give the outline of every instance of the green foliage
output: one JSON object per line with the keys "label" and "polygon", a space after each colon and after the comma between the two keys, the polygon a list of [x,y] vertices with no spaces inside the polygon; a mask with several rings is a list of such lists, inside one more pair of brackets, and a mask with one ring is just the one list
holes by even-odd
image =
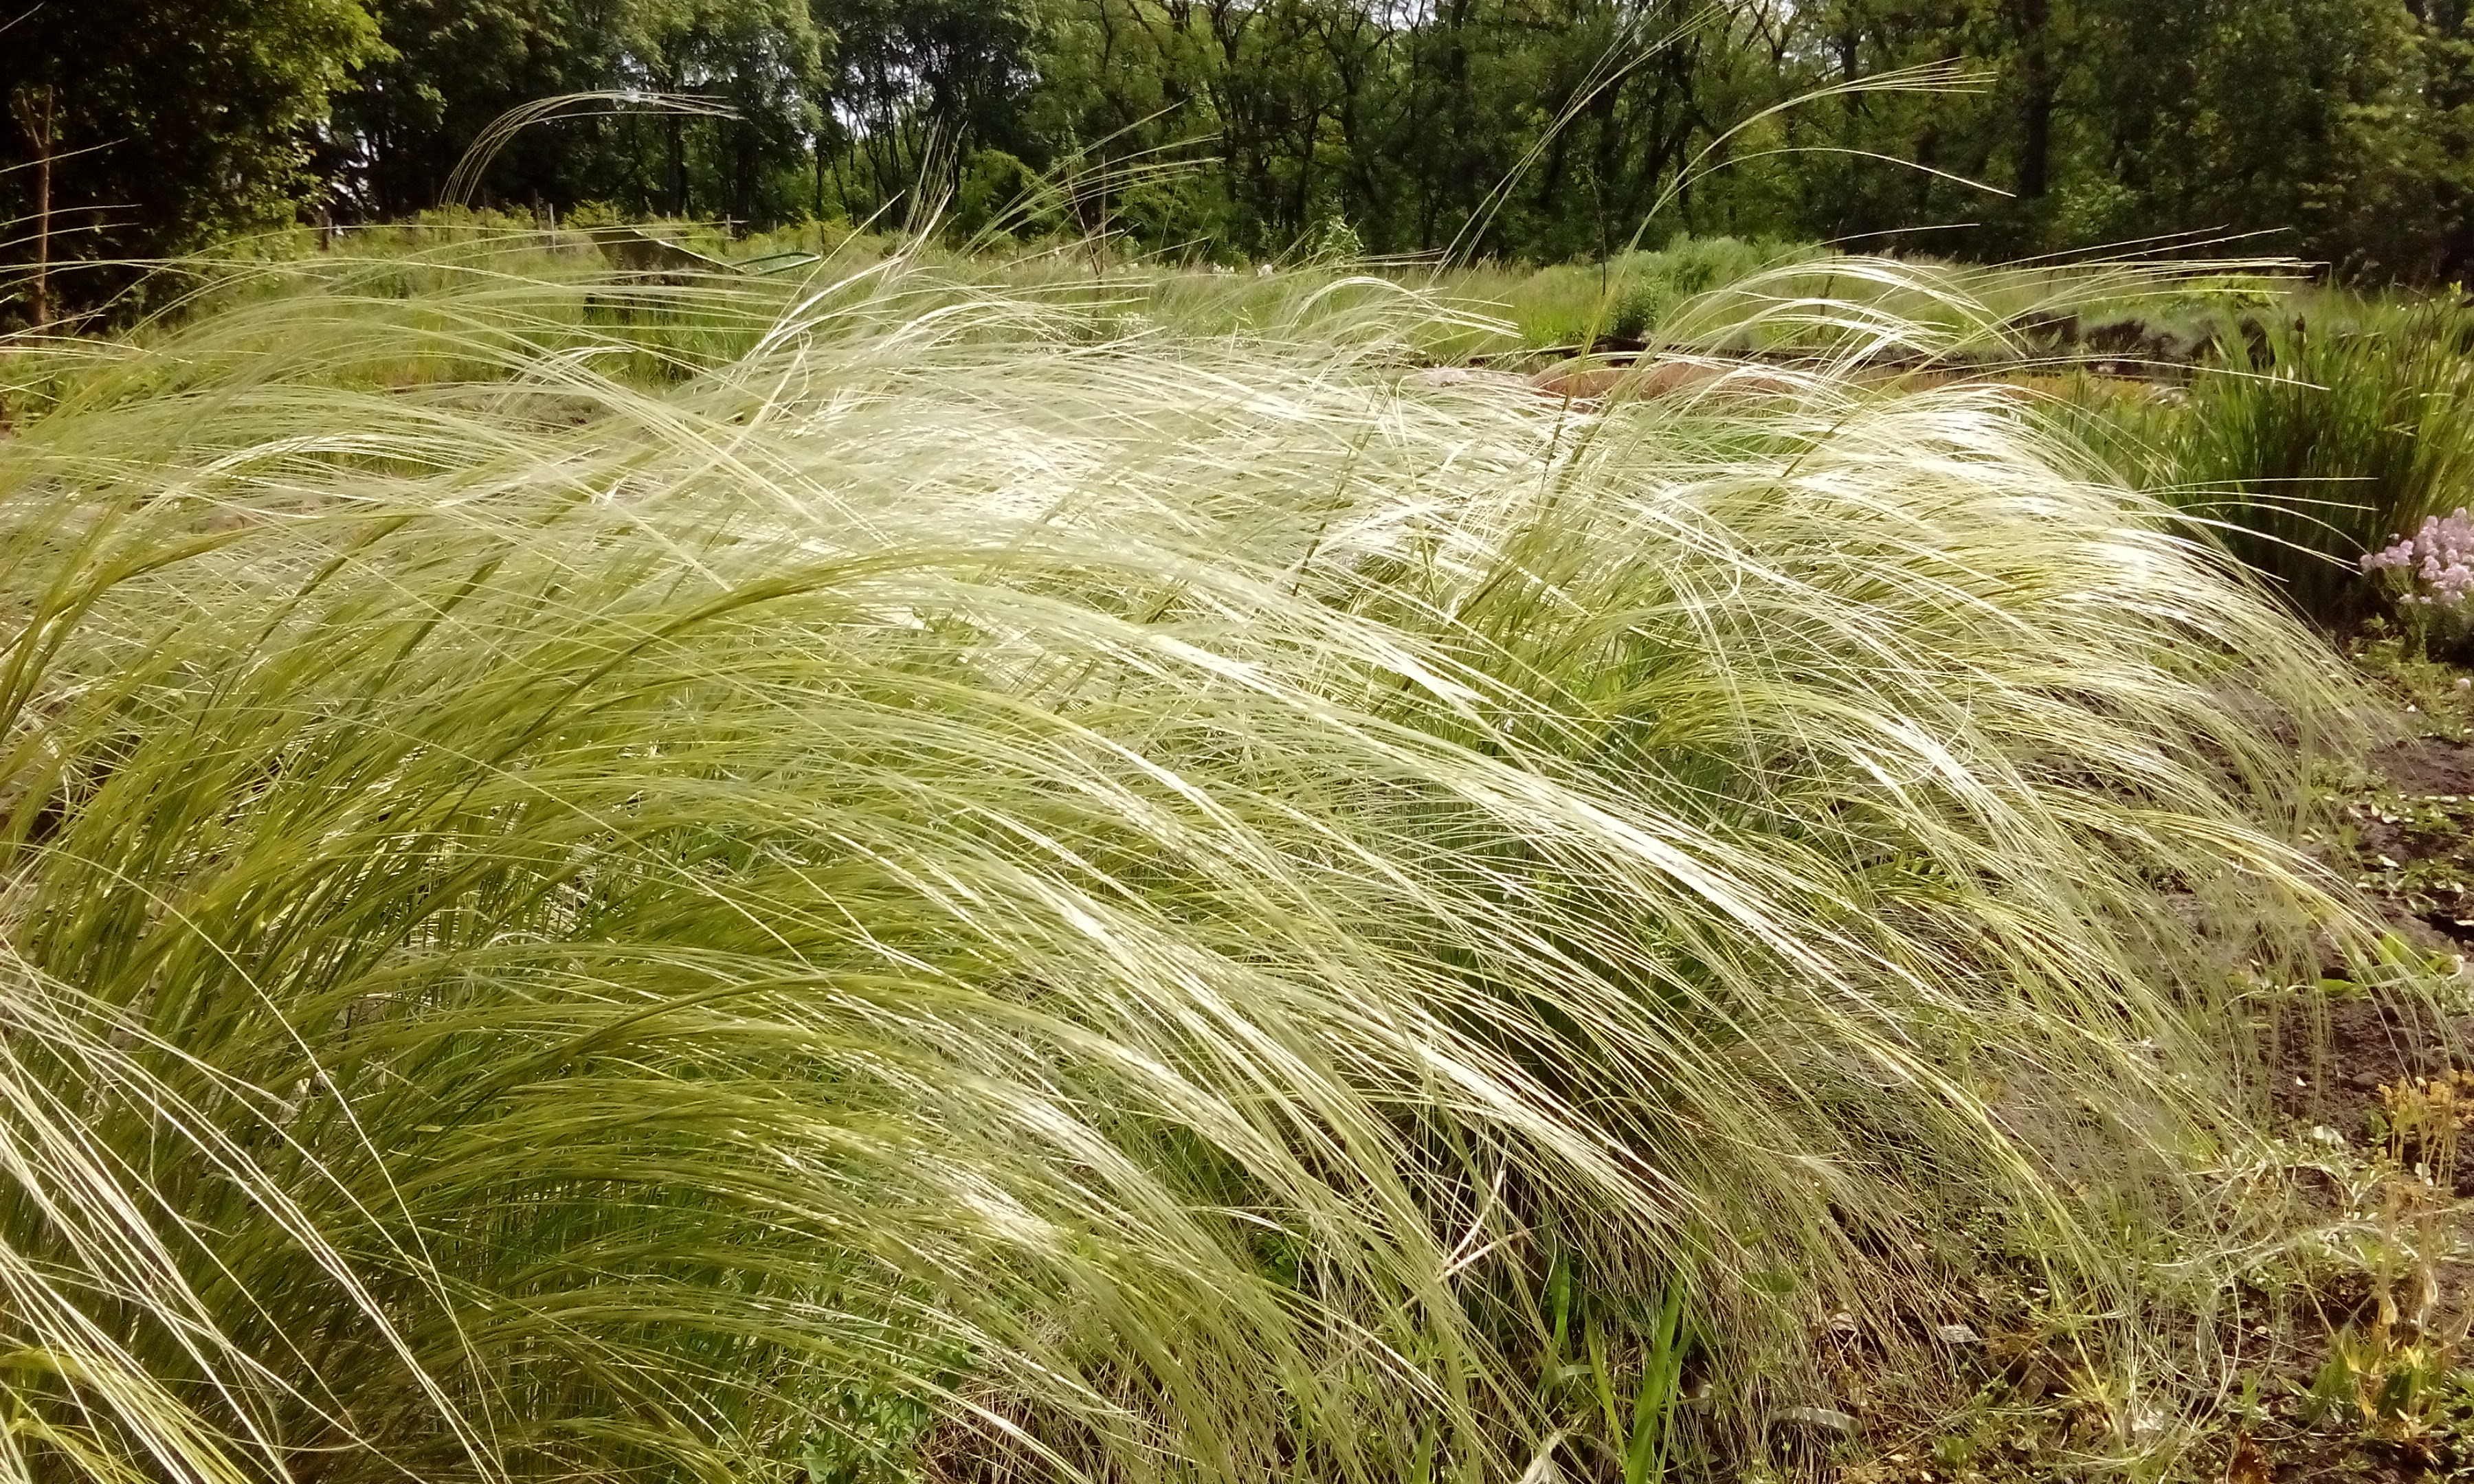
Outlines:
{"label": "green foliage", "polygon": [[[1987,85],[1970,95],[1875,93],[1787,114],[1787,144],[1856,147],[1867,156],[1816,156],[1803,177],[1807,230],[1890,234],[1890,241],[1983,255],[2087,248],[2162,234],[2268,232],[2263,247],[2324,259],[2367,275],[2427,275],[2462,261],[2468,243],[2441,204],[2460,191],[2464,160],[2435,150],[2430,121],[2456,102],[2444,50],[2461,20],[2383,0],[2204,0],[2161,7],[2131,0],[2008,0],[1929,8],[1904,0],[1839,0],[1800,11],[1831,64],[1805,77],[1816,84],[1956,56],[1985,70]],[[1914,160],[1959,179],[1935,178],[1901,166]],[[2006,200],[1969,186],[1965,180],[2001,188]]]}
{"label": "green foliage", "polygon": [[[1221,242],[1270,256],[1329,216],[1346,216],[1377,252],[1454,249],[1549,261],[1617,253],[1669,191],[1675,198],[1651,229],[1849,237],[1983,258],[2088,248],[2154,234],[2269,232],[2268,249],[2321,258],[2362,276],[2442,277],[2467,263],[2465,132],[2467,43],[2456,10],[2375,0],[2214,0],[2164,8],[2130,0],[1831,0],[1828,5],[1706,7],[1639,0],[1541,6],[1528,0],[1374,9],[1339,0],[1201,8],[1153,0],[1077,0],[1055,9],[1031,57],[1038,83],[1023,117],[1054,157],[1192,159],[1181,220],[1215,223]],[[1881,79],[1953,58],[1977,85]]]}
{"label": "green foliage", "polygon": [[[629,216],[715,220],[764,231],[813,219],[922,229],[934,210],[965,241],[1040,180],[1043,206],[1010,234],[1128,235],[1133,250],[1233,265],[1313,254],[1328,223],[1346,222],[1365,256],[1602,262],[1664,236],[1838,239],[1979,259],[2076,251],[2149,236],[2260,234],[2263,248],[2324,260],[2347,276],[2441,281],[2474,264],[2474,60],[2463,15],[2385,0],[1960,0],[1705,6],[1694,0],[1499,0],[1383,7],[1346,0],[1234,4],[1135,0],[368,0],[379,36],[354,0],[232,0],[211,8],[109,0],[18,28],[0,85],[58,87],[75,106],[64,156],[60,197],[92,256],[189,249],[206,233],[329,204],[350,219],[397,220],[439,204],[455,162],[507,110],[567,95],[693,95],[704,117],[613,105],[528,127],[490,165],[475,202],[547,218],[604,202]],[[1644,327],[1665,307],[1644,287],[1619,317]],[[96,235],[95,213],[126,210],[142,229]],[[15,130],[2,164],[26,164],[35,144]],[[22,213],[31,178],[0,174]]]}
{"label": "green foliage", "polygon": [[1730,237],[1707,238],[1679,237],[1661,251],[1629,254],[1609,264],[1608,272],[1614,281],[1611,310],[1601,310],[1604,332],[1625,340],[1650,337],[1677,306],[1688,299],[1748,279],[1762,270],[1815,255],[1810,248],[1773,240],[1745,242]]}
{"label": "green foliage", "polygon": [[2328,1354],[2306,1395],[2315,1417],[2410,1442],[2431,1429],[2442,1406],[2461,1399],[2462,1382],[2446,1344],[2417,1340],[2401,1340],[2383,1331],[2347,1328],[2332,1338]]}
{"label": "green foliage", "polygon": [[468,149],[501,114],[536,100],[601,90],[696,97],[719,115],[693,123],[674,112],[608,106],[533,124],[501,151],[483,180],[483,200],[507,205],[556,208],[594,200],[626,199],[636,215],[718,215],[742,222],[789,216],[806,194],[796,188],[823,84],[820,31],[805,0],[622,0],[612,5],[555,0],[385,0],[376,7],[393,55],[339,103],[338,129],[367,145],[347,172],[353,205],[361,215],[399,219],[441,203],[451,173]]}
{"label": "green foliage", "polygon": [[[366,157],[346,166],[344,203],[362,214],[400,220],[443,204],[450,174],[470,145],[499,116],[532,100],[575,94],[615,79],[619,38],[612,28],[596,22],[600,11],[571,0],[381,0],[372,7],[389,52],[362,71],[358,86],[337,100],[336,126],[342,135],[370,141]],[[612,194],[603,172],[581,167],[610,146],[599,120],[567,120],[520,132],[501,153],[489,180],[488,200],[526,202],[539,193],[568,209]]]}
{"label": "green foliage", "polygon": [[[316,195],[311,132],[355,66],[378,54],[376,28],[355,0],[80,0],[14,8],[0,23],[0,102],[49,98],[51,124],[38,140],[12,116],[0,131],[0,219],[12,222],[6,259],[13,268],[35,257],[36,182],[48,175],[50,260],[89,263],[186,251],[222,233],[292,218],[295,200]],[[87,269],[54,284],[54,297],[91,305],[127,282],[126,274]]]}
{"label": "green foliage", "polygon": [[[1752,14],[1669,0],[1589,0],[1574,5],[1517,0],[1385,9],[1328,0],[1200,7],[1151,0],[1080,0],[1054,9],[1036,55],[1037,85],[1025,118],[1058,156],[1080,155],[1099,176],[1131,161],[1188,160],[1181,209],[1165,214],[1226,251],[1275,257],[1332,218],[1346,219],[1372,252],[1459,251],[1549,261],[1620,251],[1675,173],[1710,108],[1747,63],[1758,24]],[[1687,214],[1661,227],[1727,224]]]}
{"label": "green foliage", "polygon": [[974,237],[993,227],[1017,236],[1035,235],[1043,225],[1038,206],[1043,190],[1038,176],[1020,159],[1001,150],[985,149],[974,156],[954,195],[952,227],[966,238]]}

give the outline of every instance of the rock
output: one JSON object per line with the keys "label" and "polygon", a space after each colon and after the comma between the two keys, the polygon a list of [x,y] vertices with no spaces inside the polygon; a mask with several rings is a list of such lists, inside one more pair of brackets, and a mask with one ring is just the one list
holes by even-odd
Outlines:
{"label": "rock", "polygon": [[1800,1406],[1783,1409],[1773,1420],[1778,1424],[1841,1436],[1852,1435],[1857,1420],[1849,1413],[1832,1408],[1817,1406]]}

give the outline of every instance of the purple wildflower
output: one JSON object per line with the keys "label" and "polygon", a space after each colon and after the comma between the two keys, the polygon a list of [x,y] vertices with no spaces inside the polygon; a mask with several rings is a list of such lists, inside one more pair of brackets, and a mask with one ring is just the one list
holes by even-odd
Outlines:
{"label": "purple wildflower", "polygon": [[2405,604],[2456,609],[2474,593],[2474,518],[2463,506],[2446,516],[2427,517],[2414,537],[2395,539],[2392,545],[2365,554],[2360,562],[2365,572],[2388,569],[2407,572],[2428,590],[2404,595]]}

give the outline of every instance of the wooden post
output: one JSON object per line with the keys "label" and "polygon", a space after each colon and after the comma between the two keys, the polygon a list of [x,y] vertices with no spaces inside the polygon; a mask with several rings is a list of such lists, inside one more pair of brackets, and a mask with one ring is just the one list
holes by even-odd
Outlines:
{"label": "wooden post", "polygon": [[36,259],[32,286],[32,323],[38,328],[51,322],[47,281],[51,222],[51,188],[56,96],[48,85],[19,89],[12,100],[13,110],[35,152],[36,198]]}

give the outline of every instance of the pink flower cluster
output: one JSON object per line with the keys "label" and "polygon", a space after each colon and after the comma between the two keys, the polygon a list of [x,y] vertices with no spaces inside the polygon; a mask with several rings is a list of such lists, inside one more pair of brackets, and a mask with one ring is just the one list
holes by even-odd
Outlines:
{"label": "pink flower cluster", "polygon": [[2360,562],[2365,572],[2392,568],[2410,573],[2428,586],[2428,592],[2405,594],[2403,603],[2457,609],[2474,592],[2474,519],[2462,506],[2446,517],[2427,517],[2415,538],[2398,538],[2391,546],[2365,555]]}

